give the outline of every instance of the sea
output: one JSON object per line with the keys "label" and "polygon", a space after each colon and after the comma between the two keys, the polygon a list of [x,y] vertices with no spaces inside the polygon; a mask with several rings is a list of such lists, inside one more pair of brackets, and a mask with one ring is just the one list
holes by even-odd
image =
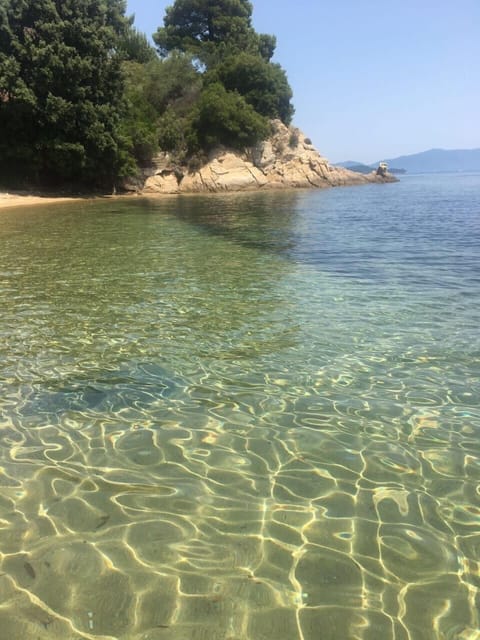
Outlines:
{"label": "sea", "polygon": [[4,210],[0,217],[0,640],[480,640],[480,174],[404,175],[398,183],[318,190],[106,199]]}

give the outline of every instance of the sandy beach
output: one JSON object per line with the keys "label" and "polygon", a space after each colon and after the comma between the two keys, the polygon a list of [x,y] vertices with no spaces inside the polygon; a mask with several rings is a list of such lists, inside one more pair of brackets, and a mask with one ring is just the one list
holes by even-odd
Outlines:
{"label": "sandy beach", "polygon": [[39,204],[47,204],[59,202],[66,202],[75,200],[77,198],[70,197],[29,195],[4,192],[0,192],[0,209],[22,206],[27,206]]}
{"label": "sandy beach", "polygon": [[81,196],[61,196],[20,193],[0,192],[0,210],[23,206],[44,205],[67,202],[81,201],[99,199],[109,199],[128,198],[135,197],[136,194],[99,195]]}

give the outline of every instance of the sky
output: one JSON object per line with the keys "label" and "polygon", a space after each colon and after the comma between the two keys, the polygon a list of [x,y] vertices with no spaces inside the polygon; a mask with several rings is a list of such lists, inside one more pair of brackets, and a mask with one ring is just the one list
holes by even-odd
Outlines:
{"label": "sky", "polygon": [[[277,37],[277,47],[273,61],[280,63],[285,70],[292,88],[295,113],[293,123],[310,138],[318,150],[332,162],[352,160],[370,163],[435,148],[455,149],[480,148],[480,0],[338,0],[253,0],[253,25],[257,32],[273,34]],[[135,26],[149,36],[162,24],[166,6],[173,4],[173,0],[127,0],[128,14],[135,13]]]}

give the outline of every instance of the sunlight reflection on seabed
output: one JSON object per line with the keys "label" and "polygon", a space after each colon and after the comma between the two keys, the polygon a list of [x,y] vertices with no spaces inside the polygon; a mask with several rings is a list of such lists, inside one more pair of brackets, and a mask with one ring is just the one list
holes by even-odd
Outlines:
{"label": "sunlight reflection on seabed", "polygon": [[[467,354],[478,351],[478,312],[459,298],[398,286],[386,296],[381,283],[351,280],[287,258],[296,242],[292,228],[309,227],[305,211],[293,226],[291,196],[283,210],[275,200],[279,252],[261,245],[274,221],[250,199],[240,200],[244,209],[255,211],[255,228],[242,216],[229,215],[218,230],[209,199],[193,201],[205,218],[192,222],[185,200],[175,216],[169,204],[133,207],[96,205],[79,216],[68,206],[52,215],[36,209],[37,237],[25,233],[26,221],[7,217],[3,232],[13,229],[1,262],[0,475],[0,636],[1,640],[347,640],[480,640],[478,605],[480,530],[479,397],[480,365]],[[248,235],[246,243],[228,240],[229,228]],[[467,341],[451,329],[460,317]]]}
{"label": "sunlight reflection on seabed", "polygon": [[[241,404],[213,404],[204,416],[193,405],[198,392],[191,392],[190,401],[159,402],[153,398],[149,411],[131,408],[108,416],[90,411],[59,417],[60,424],[21,430],[15,419],[2,426],[3,443],[10,446],[10,462],[3,461],[1,522],[3,627],[13,638],[46,631],[50,637],[205,638],[317,637],[319,624],[324,638],[420,637],[414,629],[431,628],[441,637],[441,628],[455,620],[471,619],[471,631],[464,629],[458,637],[477,638],[476,583],[478,565],[457,552],[452,535],[466,549],[478,539],[478,511],[460,503],[458,481],[448,482],[450,459],[430,455],[431,477],[441,473],[446,493],[441,502],[427,493],[417,461],[404,445],[386,440],[349,449],[348,420],[321,412],[318,398],[308,396],[310,411],[289,413],[298,399],[286,392],[277,409],[260,414]],[[265,381],[265,397],[259,387],[249,390],[258,408],[277,398],[274,383]],[[419,440],[433,424],[424,416],[414,423]],[[479,462],[466,458],[464,469],[465,479]],[[396,484],[400,476],[406,489]]]}

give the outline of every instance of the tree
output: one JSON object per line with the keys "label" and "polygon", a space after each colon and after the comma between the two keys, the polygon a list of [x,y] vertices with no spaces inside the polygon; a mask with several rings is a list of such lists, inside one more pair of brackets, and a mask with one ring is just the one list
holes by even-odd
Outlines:
{"label": "tree", "polygon": [[252,4],[247,0],[176,0],[174,4],[167,8],[163,27],[158,29],[153,37],[161,56],[166,57],[173,49],[190,53],[208,67],[214,66],[227,53],[246,51],[263,56],[269,61],[275,48],[275,37],[266,35],[257,35],[251,24]]}
{"label": "tree", "polygon": [[266,62],[263,58],[247,53],[241,53],[237,55],[229,57],[217,67],[212,75],[223,84],[228,91],[236,91],[260,114],[269,118],[280,118],[284,123],[290,124],[293,113],[293,108],[291,104],[292,93],[284,70],[277,64]]}
{"label": "tree", "polygon": [[121,37],[119,41],[118,48],[119,53],[124,60],[146,64],[157,58],[156,50],[149,42],[145,34],[136,29],[133,24],[134,20],[134,14],[128,18],[128,27],[125,32]]}
{"label": "tree", "polygon": [[268,133],[265,118],[279,118],[286,123],[290,123],[293,113],[291,102],[292,94],[286,75],[280,65],[270,62],[276,46],[275,36],[256,33],[252,25],[252,4],[247,0],[175,0],[174,4],[167,8],[163,26],[153,35],[160,55],[168,60],[173,52],[183,52],[200,62],[199,68],[203,71],[204,85],[196,110],[191,121],[191,131],[187,137],[197,145],[211,147],[214,142],[240,148],[257,142]]}
{"label": "tree", "polygon": [[0,0],[0,157],[0,171],[5,175],[9,169],[29,181],[54,184],[68,182],[111,185],[117,176],[131,169],[125,141],[120,130],[120,122],[124,107],[123,96],[124,87],[118,51],[119,40],[128,30],[124,0]]}
{"label": "tree", "polygon": [[185,132],[188,125],[190,112],[197,101],[202,85],[201,75],[194,67],[190,57],[179,53],[175,53],[165,60],[161,60],[157,57],[146,64],[128,61],[123,62],[123,70],[126,82],[125,98],[127,107],[126,113],[122,120],[122,130],[128,140],[131,153],[140,166],[147,166],[157,148],[167,151],[183,152],[185,147]]}
{"label": "tree", "polygon": [[138,166],[148,166],[158,147],[158,139],[157,124],[158,114],[154,107],[149,101],[146,94],[147,70],[149,65],[131,61],[125,61],[122,66],[125,79],[125,112],[121,121],[121,131],[124,137],[129,154],[133,156]]}
{"label": "tree", "polygon": [[207,150],[221,144],[241,149],[267,137],[269,132],[269,122],[259,114],[236,92],[229,92],[219,83],[213,83],[204,89],[193,115],[189,140],[191,151],[195,151],[199,148]]}
{"label": "tree", "polygon": [[143,77],[144,91],[148,100],[160,116],[170,106],[174,107],[176,111],[183,113],[191,107],[198,97],[202,86],[202,76],[195,68],[190,55],[174,52],[166,59],[162,60],[158,59],[145,66]]}

